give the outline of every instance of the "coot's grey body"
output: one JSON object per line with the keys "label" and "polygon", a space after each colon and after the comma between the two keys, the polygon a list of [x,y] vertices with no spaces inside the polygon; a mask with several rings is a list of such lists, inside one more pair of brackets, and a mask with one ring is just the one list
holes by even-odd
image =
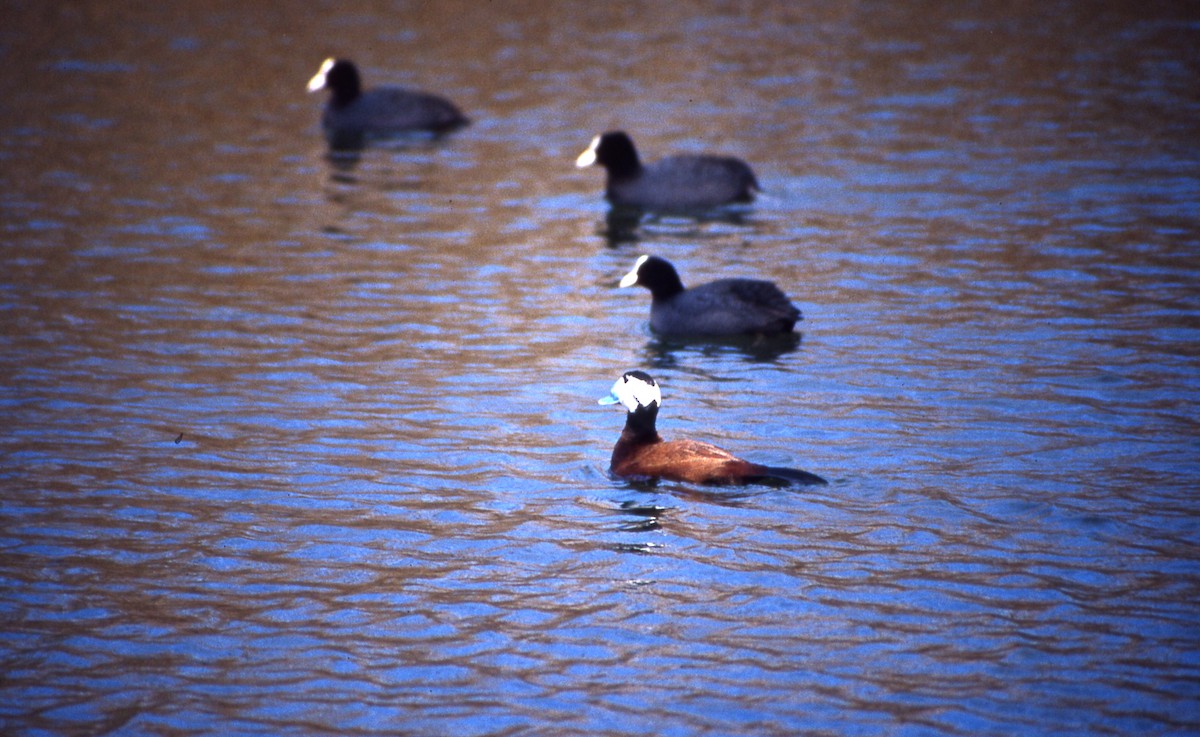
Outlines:
{"label": "coot's grey body", "polygon": [[439,96],[419,91],[388,87],[371,90],[344,106],[328,104],[322,116],[323,127],[328,131],[344,133],[358,131],[376,135],[384,135],[423,130],[434,132],[448,131],[464,124],[466,120],[453,104]]}
{"label": "coot's grey body", "polygon": [[662,335],[743,335],[784,333],[792,331],[796,322],[801,317],[800,312],[774,284],[759,280],[729,278],[716,280],[687,290],[671,298],[652,300],[650,324],[653,331]]}
{"label": "coot's grey body", "polygon": [[609,177],[606,188],[606,197],[615,205],[643,207],[654,210],[703,210],[741,202],[751,202],[757,185],[753,174],[746,164],[735,158],[710,156],[700,157],[679,155],[665,158],[646,168],[638,175],[626,179]]}

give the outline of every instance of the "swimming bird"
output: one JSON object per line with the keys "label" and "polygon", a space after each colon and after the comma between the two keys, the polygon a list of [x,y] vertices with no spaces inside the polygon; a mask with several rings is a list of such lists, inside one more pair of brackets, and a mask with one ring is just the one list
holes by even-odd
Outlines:
{"label": "swimming bird", "polygon": [[323,111],[322,126],[331,145],[344,144],[348,147],[361,146],[365,140],[417,131],[441,133],[466,125],[469,121],[453,104],[444,98],[430,93],[393,87],[379,87],[364,91],[357,67],[350,60],[330,58],[325,60],[306,87],[310,93],[329,88],[331,95]]}
{"label": "swimming bird", "polygon": [[673,265],[663,258],[643,254],[618,284],[622,288],[638,285],[646,287],[652,294],[650,324],[652,331],[665,336],[716,336],[789,334],[798,320],[802,319],[801,313],[775,284],[769,281],[743,278],[723,278],[686,289]]}
{"label": "swimming bird", "polygon": [[686,154],[670,156],[648,165],[642,164],[631,138],[624,131],[609,131],[595,137],[588,148],[577,157],[576,166],[581,168],[597,164],[606,169],[606,196],[612,204],[671,212],[703,211],[735,203],[751,202],[759,186],[750,166],[736,157]]}
{"label": "swimming bird", "polygon": [[643,370],[626,371],[614,384],[609,396],[598,400],[601,405],[622,404],[627,410],[625,427],[612,452],[610,470],[614,475],[628,479],[662,479],[703,484],[737,484],[760,483],[775,485],[807,485],[827,483],[823,478],[802,470],[760,465],[741,459],[718,447],[704,442],[686,439],[666,441],[659,436],[656,429],[656,420],[662,399],[660,389],[656,381]]}

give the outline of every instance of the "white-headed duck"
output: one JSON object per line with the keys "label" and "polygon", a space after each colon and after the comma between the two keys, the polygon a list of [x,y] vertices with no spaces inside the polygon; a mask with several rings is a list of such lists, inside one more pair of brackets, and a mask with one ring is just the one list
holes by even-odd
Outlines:
{"label": "white-headed duck", "polygon": [[737,484],[760,483],[775,485],[806,485],[827,483],[824,479],[811,473],[796,469],[764,466],[741,459],[722,449],[708,443],[686,439],[665,441],[657,433],[656,420],[661,402],[661,393],[657,382],[644,371],[636,370],[624,373],[614,384],[609,396],[599,400],[599,404],[622,404],[627,410],[626,425],[611,455],[610,472],[617,476],[630,479],[663,479],[702,484]]}

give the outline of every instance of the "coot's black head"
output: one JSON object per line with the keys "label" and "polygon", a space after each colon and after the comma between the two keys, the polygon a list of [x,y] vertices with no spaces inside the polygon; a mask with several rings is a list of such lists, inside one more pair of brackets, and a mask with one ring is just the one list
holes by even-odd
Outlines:
{"label": "coot's black head", "polygon": [[603,166],[612,177],[620,178],[635,175],[641,170],[641,164],[635,147],[630,137],[624,131],[610,131],[595,137],[587,149],[576,159],[576,166],[581,168],[597,164]]}
{"label": "coot's black head", "polygon": [[361,80],[357,69],[353,62],[343,59],[328,58],[322,64],[319,70],[308,83],[307,88],[310,93],[326,88],[332,91],[332,101],[335,106],[343,106],[352,102],[361,95]]}
{"label": "coot's black head", "polygon": [[667,299],[684,291],[684,287],[673,265],[666,260],[656,256],[643,255],[638,258],[633,267],[619,282],[619,286],[623,288],[635,285],[641,285],[649,289],[655,300]]}
{"label": "coot's black head", "polygon": [[661,394],[658,384],[649,374],[640,370],[632,370],[624,373],[613,385],[608,396],[597,400],[599,404],[606,405],[621,404],[631,413],[647,410],[656,413],[661,403]]}

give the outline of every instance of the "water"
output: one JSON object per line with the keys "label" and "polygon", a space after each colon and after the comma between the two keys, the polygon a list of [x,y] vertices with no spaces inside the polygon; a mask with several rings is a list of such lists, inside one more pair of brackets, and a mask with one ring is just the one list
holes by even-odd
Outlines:
{"label": "water", "polygon": [[[652,7],[442,3],[111,6],[106,3],[8,3],[0,26],[2,275],[0,279],[0,577],[0,730],[6,734],[833,735],[1185,734],[1200,731],[1200,579],[1196,389],[1200,381],[1200,94],[1200,18],[1185,5],[977,7],[687,3]],[[601,175],[571,165],[597,131],[627,127],[647,158],[706,149],[750,160],[767,192],[740,219],[656,219],[616,238],[607,226]],[[671,258],[687,283],[740,274],[777,280],[805,312],[801,345],[777,354],[735,347],[661,344],[647,332],[648,295],[615,284],[643,251]],[[833,483],[801,490],[629,486],[605,474],[622,415],[594,402],[628,368],[648,369],[664,384],[663,435],[710,440],[759,462],[807,468]],[[405,142],[330,161],[304,83],[330,52],[357,57],[369,83],[410,84],[446,94],[476,121],[446,140]]]}

